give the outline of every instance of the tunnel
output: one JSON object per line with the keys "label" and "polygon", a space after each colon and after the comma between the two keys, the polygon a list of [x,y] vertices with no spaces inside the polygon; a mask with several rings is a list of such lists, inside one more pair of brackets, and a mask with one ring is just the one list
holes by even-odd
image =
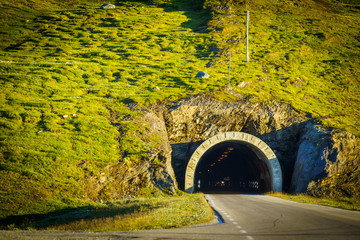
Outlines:
{"label": "tunnel", "polygon": [[249,147],[244,143],[233,141],[225,141],[214,146],[203,154],[196,168],[194,177],[195,181],[195,192],[228,192],[251,193],[262,193],[271,191],[270,182],[270,174],[265,162]]}
{"label": "tunnel", "polygon": [[282,191],[282,174],[279,162],[271,148],[264,142],[260,139],[250,134],[241,132],[227,132],[220,133],[206,140],[195,150],[188,163],[185,175],[185,191],[190,192],[226,192],[249,193],[263,193],[271,191]]}

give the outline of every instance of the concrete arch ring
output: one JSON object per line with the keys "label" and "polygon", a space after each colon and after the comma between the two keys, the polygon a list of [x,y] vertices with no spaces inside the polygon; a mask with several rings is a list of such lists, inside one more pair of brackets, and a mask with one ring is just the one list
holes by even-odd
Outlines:
{"label": "concrete arch ring", "polygon": [[282,174],[281,167],[277,158],[272,149],[264,142],[260,139],[250,134],[242,132],[223,132],[225,133],[220,133],[208,139],[201,144],[195,151],[191,157],[189,161],[186,169],[185,178],[185,191],[189,193],[194,193],[194,188],[195,170],[203,154],[212,147],[222,142],[231,141],[237,141],[245,144],[249,147],[254,151],[263,156],[262,158],[269,169],[271,182],[271,190],[275,192],[282,192]]}

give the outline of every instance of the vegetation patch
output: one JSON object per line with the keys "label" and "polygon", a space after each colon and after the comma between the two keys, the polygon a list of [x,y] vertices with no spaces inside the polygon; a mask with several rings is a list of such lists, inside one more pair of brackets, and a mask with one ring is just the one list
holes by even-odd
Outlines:
{"label": "vegetation patch", "polygon": [[[349,4],[343,1],[280,1],[276,0],[264,1],[259,0],[241,1],[212,0],[205,2],[205,7],[211,10],[213,18],[208,22],[208,31],[222,39],[215,44],[219,50],[215,58],[210,62],[211,68],[216,68],[218,73],[222,73],[221,78],[226,78],[226,64],[229,60],[231,53],[231,84],[233,91],[260,101],[268,101],[272,99],[287,103],[297,110],[314,118],[318,118],[324,125],[344,129],[359,136],[358,122],[360,118],[359,105],[359,53],[358,35],[360,18],[358,1],[353,1]],[[250,60],[246,63],[246,10],[250,13],[249,32],[249,50]]]}
{"label": "vegetation patch", "polygon": [[269,193],[265,195],[295,201],[304,203],[308,203],[327,206],[345,209],[351,210],[355,210],[360,211],[360,199],[342,197],[337,199],[325,198],[321,198],[310,196],[306,194],[297,194],[293,195],[289,194],[276,192],[277,193]]}
{"label": "vegetation patch", "polygon": [[1,229],[7,229],[11,230],[15,229],[38,230],[75,230],[98,231],[123,231],[153,229],[163,229],[181,227],[208,222],[213,219],[214,213],[206,201],[202,194],[185,194],[176,196],[160,196],[147,198],[141,197],[101,203],[95,203],[86,206],[61,210],[61,211],[50,212],[46,214],[28,215],[7,218],[0,221],[1,225]]}
{"label": "vegetation patch", "polygon": [[[101,0],[45,1],[35,0],[31,1],[21,0],[14,1],[0,0],[0,176],[0,217],[29,214],[41,214],[72,207],[83,207],[94,201],[108,201],[111,197],[105,193],[100,196],[92,195],[92,187],[110,173],[108,166],[123,164],[130,168],[147,161],[145,153],[159,145],[160,140],[144,134],[149,128],[138,121],[139,112],[130,108],[133,104],[147,106],[170,102],[201,93],[213,93],[216,97],[225,101],[236,101],[239,95],[247,97],[250,101],[265,102],[275,100],[289,104],[298,111],[318,119],[325,125],[346,130],[359,136],[360,103],[359,80],[360,53],[359,42],[360,23],[359,2],[330,0],[316,1],[254,0],[250,1],[192,0],[135,0],[113,1],[117,8],[105,11],[99,7],[108,2]],[[250,62],[245,62],[245,10],[250,10]],[[232,63],[230,85],[233,91],[227,91],[229,58],[231,53]],[[201,69],[211,76],[207,79],[198,79],[194,77]],[[115,189],[110,181],[107,187]]]}

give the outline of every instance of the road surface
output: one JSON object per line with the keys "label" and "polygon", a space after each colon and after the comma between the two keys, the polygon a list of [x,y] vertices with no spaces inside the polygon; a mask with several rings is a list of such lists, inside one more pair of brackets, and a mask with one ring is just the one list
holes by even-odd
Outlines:
{"label": "road surface", "polygon": [[288,240],[292,239],[321,240],[325,239],[330,240],[360,240],[360,212],[339,209],[309,204],[299,203],[267,196],[259,195],[223,194],[207,194],[206,197],[211,205],[221,216],[223,223],[214,222],[207,224],[184,228],[177,229],[123,232],[99,232],[69,231],[0,231],[0,239],[71,239],[75,240],[84,239],[132,239],[143,240],[186,239],[217,240],[273,240]]}

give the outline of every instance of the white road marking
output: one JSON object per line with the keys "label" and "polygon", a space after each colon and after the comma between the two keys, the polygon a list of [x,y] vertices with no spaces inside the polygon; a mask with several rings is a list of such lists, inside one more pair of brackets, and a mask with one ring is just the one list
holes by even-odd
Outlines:
{"label": "white road marking", "polygon": [[[211,197],[207,197],[208,201],[208,202],[213,208],[217,208],[218,212],[220,212],[225,216],[233,223],[238,230],[239,228],[239,232],[243,234],[247,234],[247,231],[243,230],[241,226],[240,226],[238,222],[234,221],[234,219],[226,212],[223,209],[216,207],[216,205],[214,201]],[[249,240],[254,240],[254,238],[253,237],[249,235],[245,235],[246,239]]]}

